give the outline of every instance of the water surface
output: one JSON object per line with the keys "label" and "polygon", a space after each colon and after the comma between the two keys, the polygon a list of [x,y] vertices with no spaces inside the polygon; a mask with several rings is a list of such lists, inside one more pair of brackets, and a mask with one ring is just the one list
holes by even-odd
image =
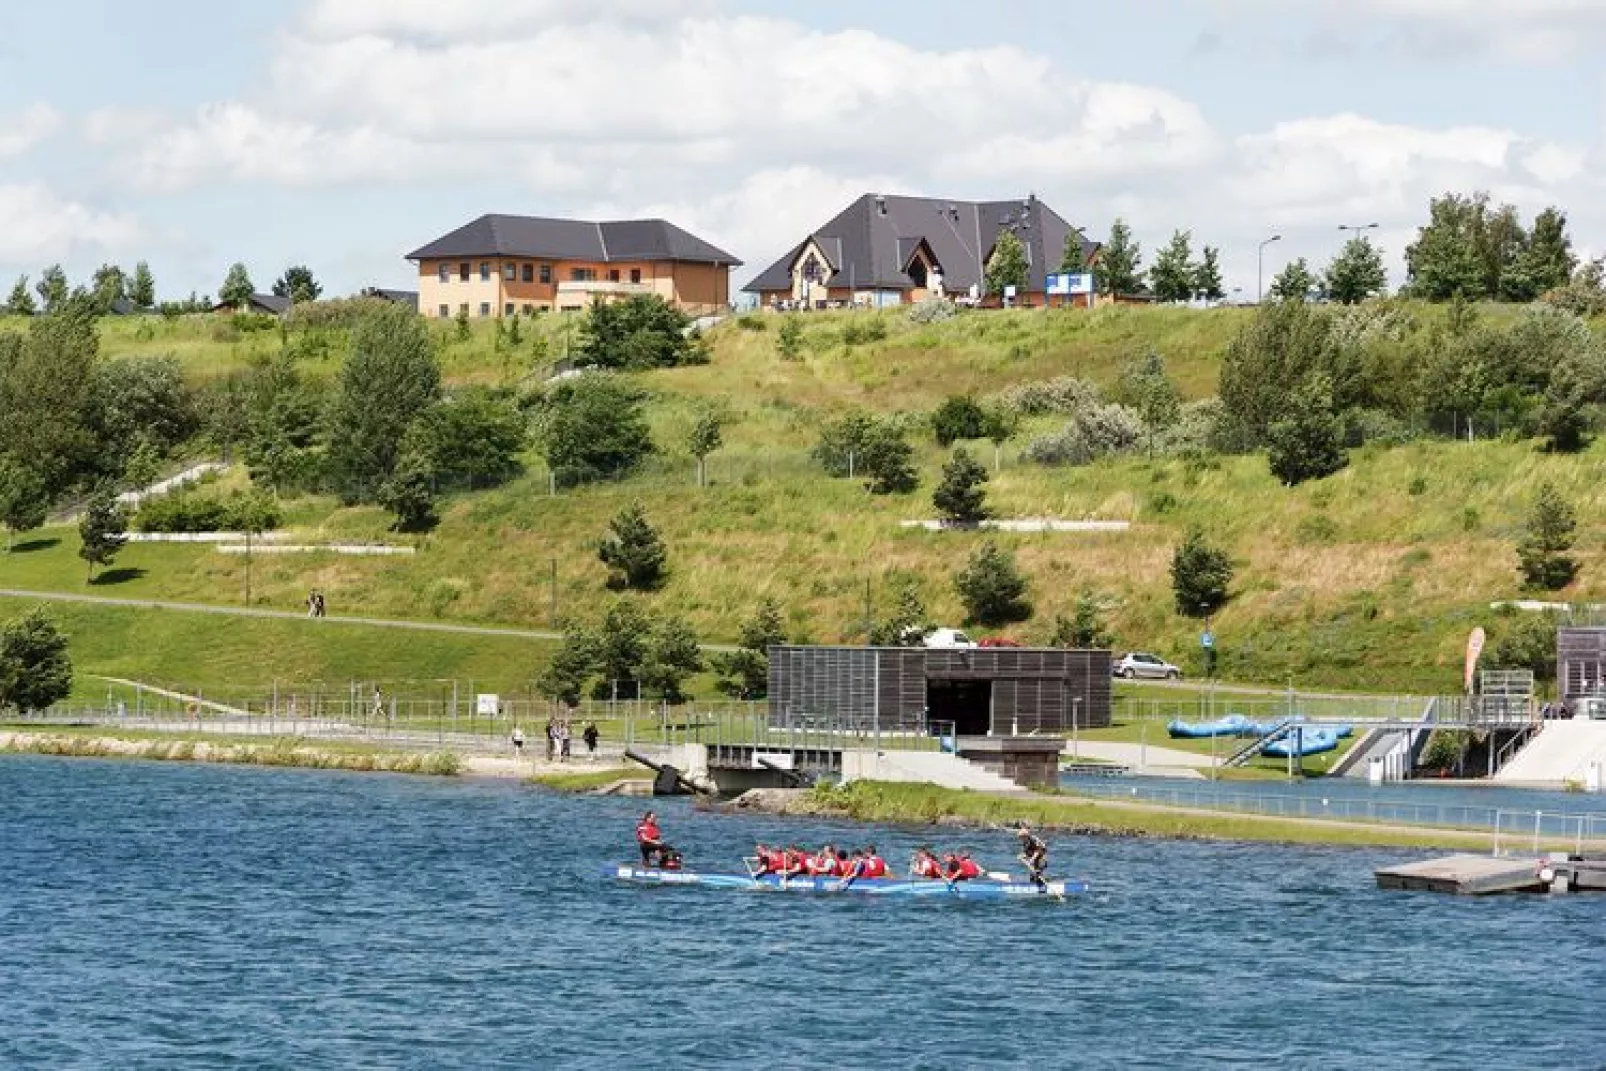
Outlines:
{"label": "water surface", "polygon": [[[23,1068],[949,1067],[1304,1068],[1606,1066],[1606,1028],[1601,1027],[1606,898],[1460,900],[1377,892],[1370,870],[1400,853],[1073,839],[1053,841],[1055,869],[1092,879],[1099,893],[1064,906],[828,899],[617,887],[599,879],[601,866],[624,858],[637,802],[556,797],[515,785],[319,773],[16,758],[0,760],[0,1066]],[[694,863],[729,864],[757,838],[866,841],[899,859],[934,833],[700,814],[679,802],[663,808],[667,831]],[[1005,834],[952,834],[1002,864],[1011,854]]]}

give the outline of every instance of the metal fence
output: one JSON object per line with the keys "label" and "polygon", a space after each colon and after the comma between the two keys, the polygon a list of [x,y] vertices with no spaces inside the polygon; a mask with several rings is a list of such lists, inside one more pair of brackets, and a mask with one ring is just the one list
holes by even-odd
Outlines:
{"label": "metal fence", "polygon": [[1349,696],[1291,693],[1278,696],[1269,694],[1253,696],[1204,690],[1192,695],[1172,697],[1117,697],[1112,704],[1117,722],[1168,722],[1175,719],[1208,721],[1237,713],[1266,724],[1292,717],[1330,723],[1407,725],[1421,722],[1431,707],[1430,723],[1448,726],[1512,728],[1539,722],[1541,709],[1533,703],[1515,705],[1503,697]]}

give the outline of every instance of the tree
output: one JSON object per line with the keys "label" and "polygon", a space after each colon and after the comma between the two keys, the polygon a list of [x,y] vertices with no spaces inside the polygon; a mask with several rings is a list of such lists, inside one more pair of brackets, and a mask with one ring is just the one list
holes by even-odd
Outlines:
{"label": "tree", "polygon": [[688,447],[697,462],[697,479],[699,487],[706,487],[706,458],[723,446],[722,430],[723,426],[723,418],[720,413],[713,411],[704,411],[697,419],[688,435]]}
{"label": "tree", "polygon": [[930,619],[917,581],[914,577],[904,576],[895,581],[894,610],[885,618],[869,625],[868,645],[879,647],[917,647],[934,626]]}
{"label": "tree", "polygon": [[1151,351],[1142,360],[1130,364],[1124,369],[1117,394],[1117,400],[1137,412],[1146,427],[1149,443],[1149,453],[1153,455],[1156,435],[1174,425],[1180,417],[1182,405],[1181,392],[1168,377],[1164,360],[1160,354]]}
{"label": "tree", "polygon": [[920,484],[914,465],[913,448],[891,422],[883,421],[876,424],[864,443],[860,464],[863,474],[868,477],[868,489],[875,495],[911,493]]}
{"label": "tree", "polygon": [[1586,449],[1592,441],[1592,423],[1589,409],[1590,391],[1583,374],[1575,361],[1565,360],[1555,366],[1545,391],[1538,421],[1538,430],[1546,439],[1545,449],[1557,453],[1575,453]]}
{"label": "tree", "polygon": [[685,619],[677,615],[665,615],[654,624],[649,635],[638,677],[643,688],[658,695],[667,704],[681,704],[688,698],[682,689],[686,679],[702,671],[704,663],[697,635]]}
{"label": "tree", "polygon": [[567,486],[623,475],[632,471],[655,450],[637,389],[607,375],[586,375],[559,384],[545,400],[540,417],[542,446],[548,464],[559,484]]}
{"label": "tree", "polygon": [[1555,591],[1566,587],[1577,575],[1579,563],[1568,553],[1574,545],[1577,524],[1574,509],[1551,483],[1545,482],[1539,488],[1522,537],[1517,546],[1519,570],[1525,584],[1530,588]]}
{"label": "tree", "polygon": [[1484,207],[1452,193],[1430,201],[1430,220],[1418,232],[1417,240],[1405,249],[1409,291],[1414,295],[1430,301],[1446,301],[1458,295],[1473,301],[1486,295],[1475,247]]}
{"label": "tree", "polygon": [[0,632],[0,710],[13,709],[25,715],[44,710],[69,696],[72,688],[72,665],[68,652],[68,641],[41,608],[37,608],[8,622]]}
{"label": "tree", "polygon": [[661,586],[664,580],[667,566],[667,551],[660,537],[648,520],[641,504],[637,502],[630,505],[610,522],[609,533],[599,544],[599,558],[610,569],[609,588],[651,592]]}
{"label": "tree", "polygon": [[955,524],[974,525],[988,518],[990,514],[985,503],[986,493],[984,485],[991,479],[985,467],[961,447],[955,450],[950,460],[944,467],[942,478],[933,495],[933,503],[944,521]]}
{"label": "tree", "polygon": [[38,309],[33,295],[28,286],[28,276],[24,274],[19,277],[10,293],[9,297],[3,311],[6,315],[19,316],[33,316]]}
{"label": "tree", "polygon": [[600,639],[594,631],[577,624],[572,624],[565,629],[562,643],[536,678],[535,684],[538,691],[549,698],[571,705],[577,704],[591,679],[598,671],[600,653]]}
{"label": "tree", "polygon": [[0,457],[0,523],[7,527],[7,553],[12,550],[14,536],[18,533],[34,530],[42,526],[47,518],[50,499],[43,480],[34,469],[11,458]]}
{"label": "tree", "polygon": [[648,655],[653,633],[653,622],[634,599],[624,598],[610,607],[597,634],[596,667],[601,679],[593,693],[597,698],[632,697],[637,693],[643,665]]}
{"label": "tree", "polygon": [[155,282],[150,268],[147,262],[142,260],[136,264],[133,276],[128,287],[128,298],[135,307],[143,311],[148,311],[156,306]]}
{"label": "tree", "polygon": [[1304,302],[1319,285],[1319,279],[1311,271],[1305,258],[1300,258],[1288,264],[1274,279],[1270,292],[1273,297],[1282,301]]}
{"label": "tree", "polygon": [[96,270],[92,277],[90,292],[97,308],[103,314],[111,310],[115,302],[127,298],[127,277],[119,265],[105,264]]}
{"label": "tree", "polygon": [[414,430],[419,445],[439,479],[465,484],[470,490],[503,484],[517,476],[521,469],[519,458],[529,440],[527,421],[507,392],[471,386],[441,401],[425,412]]}
{"label": "tree", "polygon": [[933,413],[931,421],[937,442],[945,448],[957,441],[986,438],[989,432],[988,414],[971,395],[957,395],[946,398]]}
{"label": "tree", "polygon": [[972,553],[966,566],[955,577],[955,589],[967,611],[968,621],[987,626],[997,626],[1026,620],[1031,616],[1033,607],[1027,596],[1028,589],[1027,580],[1018,571],[1013,554],[1000,548],[995,541],[988,540]]}
{"label": "tree", "polygon": [[428,456],[419,449],[408,449],[403,451],[390,473],[380,485],[375,496],[375,502],[395,516],[394,529],[403,532],[418,532],[428,530],[436,521],[436,499],[434,489],[436,474]]}
{"label": "tree", "polygon": [[1332,300],[1345,305],[1358,304],[1372,296],[1386,291],[1387,277],[1382,251],[1364,236],[1350,239],[1326,270],[1326,289]]}
{"label": "tree", "polygon": [[784,316],[777,334],[776,351],[783,361],[795,361],[801,358],[803,331],[803,326],[799,317],[794,314],[789,314]]}
{"label": "tree", "polygon": [[1083,236],[1080,232],[1073,229],[1067,233],[1063,247],[1059,271],[1065,274],[1080,274],[1086,272],[1088,265],[1088,258]]}
{"label": "tree", "polygon": [[1334,410],[1331,383],[1325,374],[1313,373],[1290,395],[1284,416],[1270,425],[1267,433],[1269,470],[1284,484],[1294,486],[1309,480],[1322,479],[1343,469],[1349,462],[1343,446],[1342,426]]}
{"label": "tree", "polygon": [[102,474],[114,477],[124,474],[126,461],[144,444],[160,459],[191,438],[200,426],[200,413],[195,394],[186,381],[181,367],[173,357],[139,357],[99,363],[94,369],[88,403],[99,455],[98,468]]}
{"label": "tree", "polygon": [[1184,302],[1190,300],[1194,293],[1195,267],[1192,262],[1191,231],[1175,231],[1170,242],[1157,255],[1154,264],[1149,273],[1150,287],[1156,299],[1163,302]]}
{"label": "tree", "polygon": [[406,432],[438,400],[442,374],[425,322],[408,308],[388,303],[376,303],[374,308],[364,312],[353,330],[351,355],[342,367],[329,413],[330,438],[328,452],[329,475],[342,500],[348,503],[372,501],[380,486],[390,478],[401,452]]}
{"label": "tree", "polygon": [[1003,298],[1007,287],[1015,287],[1018,294],[1024,294],[1029,285],[1030,271],[1024,246],[1013,230],[1006,229],[1000,233],[986,266],[985,281],[986,293],[990,296]]}
{"label": "tree", "polygon": [[717,685],[721,693],[735,699],[752,700],[766,698],[768,689],[769,650],[787,643],[780,605],[767,597],[760,602],[753,615],[743,623],[739,634],[737,650],[714,656],[713,663],[719,677]]}
{"label": "tree", "polygon": [[1491,669],[1530,670],[1539,682],[1555,681],[1557,670],[1557,618],[1549,613],[1522,616],[1516,623],[1501,628],[1485,662]]}
{"label": "tree", "polygon": [[1529,236],[1528,245],[1521,258],[1523,272],[1531,281],[1533,294],[1537,296],[1568,285],[1578,264],[1567,229],[1567,216],[1556,207],[1548,207],[1536,217]]}
{"label": "tree", "polygon": [[1193,267],[1192,289],[1195,297],[1208,302],[1217,302],[1225,297],[1224,283],[1219,261],[1219,248],[1206,245],[1202,251],[1202,260]]}
{"label": "tree", "polygon": [[657,294],[634,296],[622,302],[596,302],[587,314],[576,350],[578,363],[604,368],[636,370],[673,367],[692,362],[695,350],[686,333],[691,320]]}
{"label": "tree", "polygon": [[97,479],[101,456],[97,446],[95,390],[98,368],[98,334],[94,309],[87,299],[69,300],[54,312],[32,318],[25,333],[0,333],[0,441],[0,455],[24,459],[41,478],[52,499],[75,486],[85,486]]}
{"label": "tree", "polygon": [[257,291],[246,267],[243,263],[237,262],[231,266],[219,291],[218,298],[220,304],[238,309],[246,307]]}
{"label": "tree", "polygon": [[1227,603],[1234,569],[1226,552],[1210,544],[1201,529],[1194,528],[1189,530],[1174,553],[1170,569],[1173,591],[1178,611],[1186,616],[1203,618],[1210,616]]}
{"label": "tree", "polygon": [[61,309],[69,299],[70,291],[68,280],[60,264],[55,264],[44,270],[36,287],[45,313],[52,313]]}
{"label": "tree", "polygon": [[92,495],[87,502],[79,522],[80,547],[79,556],[89,564],[89,580],[93,580],[95,566],[108,567],[127,542],[125,515],[109,491],[101,490]]}
{"label": "tree", "polygon": [[1114,296],[1142,293],[1143,275],[1140,269],[1142,258],[1141,245],[1134,240],[1129,226],[1122,219],[1117,219],[1112,226],[1109,238],[1100,252],[1094,264],[1095,284],[1099,292]]}
{"label": "tree", "polygon": [[311,269],[304,265],[295,265],[286,269],[272,287],[272,291],[276,296],[289,299],[293,305],[315,301],[322,295],[323,289]]}
{"label": "tree", "polygon": [[1101,650],[1111,648],[1115,641],[1104,620],[1103,608],[1099,599],[1091,590],[1083,588],[1074,602],[1071,616],[1057,615],[1048,645],[1052,647],[1080,650]]}

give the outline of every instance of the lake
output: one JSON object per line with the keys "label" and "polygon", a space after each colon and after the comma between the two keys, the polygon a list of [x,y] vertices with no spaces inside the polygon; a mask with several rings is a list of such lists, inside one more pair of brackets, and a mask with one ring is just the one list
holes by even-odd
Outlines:
{"label": "lake", "polygon": [[[60,1068],[940,1067],[1313,1068],[1606,1066],[1604,898],[1459,900],[1376,891],[1371,868],[1410,856],[1399,853],[1055,837],[1053,870],[1091,879],[1097,892],[1064,905],[878,901],[619,887],[600,878],[603,865],[626,860],[641,801],[563,798],[513,784],[197,766],[0,758],[0,1067]],[[756,838],[876,844],[896,862],[925,841],[967,845],[998,865],[1013,854],[1007,834],[919,831],[700,813],[679,801],[660,807],[667,833],[696,868],[731,869]]]}

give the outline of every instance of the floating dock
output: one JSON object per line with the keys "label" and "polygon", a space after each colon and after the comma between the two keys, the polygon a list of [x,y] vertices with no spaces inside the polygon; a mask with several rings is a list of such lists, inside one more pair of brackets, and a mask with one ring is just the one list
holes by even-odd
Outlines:
{"label": "floating dock", "polygon": [[1606,857],[1554,853],[1538,858],[1457,855],[1375,870],[1375,876],[1379,889],[1402,891],[1426,891],[1465,896],[1481,896],[1520,893],[1606,892]]}

